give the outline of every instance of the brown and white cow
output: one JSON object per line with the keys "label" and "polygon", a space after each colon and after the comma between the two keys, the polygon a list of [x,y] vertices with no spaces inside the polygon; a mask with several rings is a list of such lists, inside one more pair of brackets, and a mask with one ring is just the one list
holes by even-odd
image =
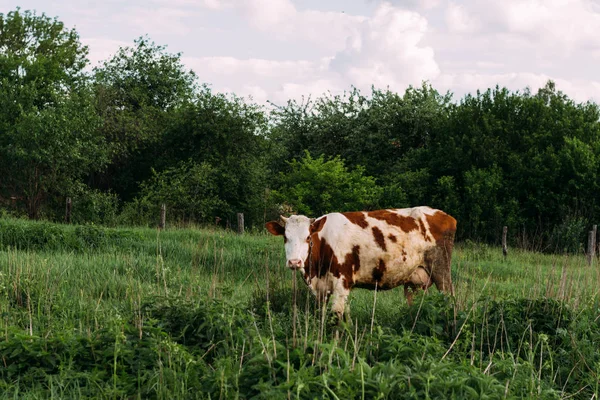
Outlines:
{"label": "brown and white cow", "polygon": [[280,222],[272,221],[266,224],[267,230],[274,235],[284,235],[287,267],[302,272],[305,281],[315,295],[320,299],[332,298],[332,308],[341,319],[343,315],[348,295],[353,287],[358,287],[381,290],[390,289],[403,284],[408,303],[412,303],[412,290],[418,288],[427,289],[434,282],[438,290],[453,293],[450,265],[457,220],[442,211],[423,206],[404,209],[391,209],[363,212],[329,213],[315,220],[301,215],[294,215],[288,218],[282,216]]}

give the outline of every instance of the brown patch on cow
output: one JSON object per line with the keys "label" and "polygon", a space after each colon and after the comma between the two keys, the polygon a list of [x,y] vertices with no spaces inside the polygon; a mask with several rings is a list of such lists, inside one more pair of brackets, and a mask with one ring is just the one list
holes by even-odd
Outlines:
{"label": "brown patch on cow", "polygon": [[396,243],[397,241],[397,237],[395,235],[391,234],[389,234],[388,237],[391,242]]}
{"label": "brown patch on cow", "polygon": [[353,272],[360,270],[360,245],[355,245],[351,252],[345,255],[343,262],[340,263],[334,253],[332,248],[324,238],[320,239],[318,237],[313,241],[313,245],[311,249],[311,262],[308,269],[305,270],[305,279],[308,280],[313,277],[323,277],[329,272],[338,278],[344,277],[343,283],[344,287],[348,289],[353,286]]}
{"label": "brown patch on cow", "polygon": [[327,220],[327,216],[325,216],[321,218],[312,223],[310,227],[310,231],[311,235],[320,232],[323,228]]}
{"label": "brown patch on cow", "polygon": [[422,219],[418,219],[418,221],[421,233],[425,241],[431,242],[431,238],[428,236],[426,227]]}
{"label": "brown patch on cow", "polygon": [[352,252],[347,254],[345,258],[344,263],[339,266],[339,275],[334,272],[334,276],[339,277],[344,277],[343,284],[346,289],[350,288],[353,281],[353,276],[354,272],[360,269],[360,246],[356,245],[352,248]]}
{"label": "brown patch on cow", "polygon": [[398,226],[401,230],[408,233],[410,231],[419,229],[415,219],[416,218],[403,216],[396,213],[385,210],[378,210],[366,213],[369,217],[387,222],[390,225]]}
{"label": "brown patch on cow", "polygon": [[384,251],[386,251],[386,245],[384,236],[382,231],[378,228],[373,226],[372,230],[375,241],[380,248]]}
{"label": "brown patch on cow", "polygon": [[366,217],[364,213],[362,212],[345,212],[347,213],[342,213],[350,222],[359,226],[364,229],[368,227],[368,222],[366,221]]}
{"label": "brown patch on cow", "polygon": [[276,236],[283,235],[285,234],[285,229],[279,222],[275,221],[270,221],[265,224],[266,229],[272,234]]}
{"label": "brown patch on cow", "polygon": [[439,211],[431,215],[426,215],[427,221],[428,222],[431,234],[436,241],[436,242],[444,240],[444,238],[448,233],[452,233],[452,236],[456,231],[456,220],[449,215]]}
{"label": "brown patch on cow", "polygon": [[404,262],[408,261],[407,260],[407,252],[403,249],[401,253],[403,261]]}
{"label": "brown patch on cow", "polygon": [[310,236],[310,240],[312,240],[313,245],[314,249],[311,249],[312,254],[319,254],[319,250],[320,242],[318,234],[323,228],[327,220],[326,215],[318,220],[312,223],[309,228]]}
{"label": "brown patch on cow", "polygon": [[386,270],[386,265],[383,259],[379,259],[378,265],[375,269],[374,267],[372,274],[374,282],[380,282]]}

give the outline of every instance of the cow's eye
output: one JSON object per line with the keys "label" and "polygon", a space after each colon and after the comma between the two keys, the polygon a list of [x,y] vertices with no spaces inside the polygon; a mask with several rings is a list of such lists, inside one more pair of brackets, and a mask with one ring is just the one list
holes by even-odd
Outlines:
{"label": "cow's eye", "polygon": [[306,241],[307,242],[311,241],[310,240],[310,236],[311,235],[307,236]]}

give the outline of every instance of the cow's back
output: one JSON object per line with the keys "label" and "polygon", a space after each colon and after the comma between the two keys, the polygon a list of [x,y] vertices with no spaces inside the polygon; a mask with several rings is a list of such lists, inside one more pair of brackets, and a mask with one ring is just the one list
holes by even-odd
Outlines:
{"label": "cow's back", "polygon": [[424,268],[440,290],[452,290],[450,271],[450,259],[456,227],[456,220],[444,212],[426,207],[417,207],[404,209],[392,209],[363,212],[335,213],[325,215],[326,220],[318,234],[320,242],[326,244],[323,254],[329,258],[327,268],[336,276],[343,277],[347,287],[361,287],[389,289],[410,281],[411,274],[419,267]]}

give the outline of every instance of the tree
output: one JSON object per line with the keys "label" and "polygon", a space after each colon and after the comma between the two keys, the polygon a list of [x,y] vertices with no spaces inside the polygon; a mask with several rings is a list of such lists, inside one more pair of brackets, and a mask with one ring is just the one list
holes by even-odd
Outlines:
{"label": "tree", "polygon": [[215,216],[223,215],[223,209],[227,208],[227,204],[219,198],[219,175],[217,170],[207,163],[198,164],[190,160],[180,163],[174,167],[167,168],[160,172],[153,171],[153,176],[141,184],[140,192],[134,201],[127,205],[126,215],[130,215],[135,223],[155,221],[162,203],[167,205],[170,220],[181,221],[189,221],[205,223],[214,221]]}
{"label": "tree", "polygon": [[184,161],[191,160],[197,164],[209,163],[218,175],[218,196],[227,206],[220,209],[222,218],[228,218],[238,212],[244,212],[250,225],[262,220],[264,209],[264,195],[267,184],[266,160],[268,152],[265,134],[267,121],[262,108],[254,104],[249,103],[238,97],[212,93],[208,87],[203,86],[188,103],[177,109],[168,128],[164,132],[160,144],[162,153],[155,161],[156,169],[160,171],[173,167]]}
{"label": "tree", "polygon": [[96,98],[96,111],[103,121],[99,131],[109,145],[111,154],[111,164],[105,173],[93,177],[93,185],[103,188],[113,188],[123,199],[129,199],[135,196],[139,183],[150,176],[155,159],[164,149],[160,147],[161,137],[170,123],[170,119],[176,109],[189,102],[195,90],[195,74],[185,68],[181,62],[181,54],[171,54],[166,51],[166,47],[157,45],[147,37],[141,37],[134,41],[134,47],[121,47],[113,57],[94,69],[94,83]]}
{"label": "tree", "polygon": [[67,194],[82,176],[94,170],[100,169],[106,162],[103,140],[94,134],[97,121],[92,105],[92,98],[83,69],[87,62],[87,48],[80,43],[76,31],[66,29],[61,21],[27,11],[18,10],[0,16],[0,108],[0,199],[14,198],[21,200],[30,218],[38,218],[42,206],[49,197]]}
{"label": "tree", "polygon": [[350,171],[344,164],[343,160],[339,157],[326,160],[323,155],[315,159],[307,151],[304,157],[299,161],[295,159],[289,162],[290,171],[286,173],[281,173],[279,186],[272,194],[278,203],[290,205],[295,212],[315,217],[330,212],[338,212],[371,209],[376,208],[382,191],[377,185],[374,178],[364,175],[364,168],[359,166]]}

